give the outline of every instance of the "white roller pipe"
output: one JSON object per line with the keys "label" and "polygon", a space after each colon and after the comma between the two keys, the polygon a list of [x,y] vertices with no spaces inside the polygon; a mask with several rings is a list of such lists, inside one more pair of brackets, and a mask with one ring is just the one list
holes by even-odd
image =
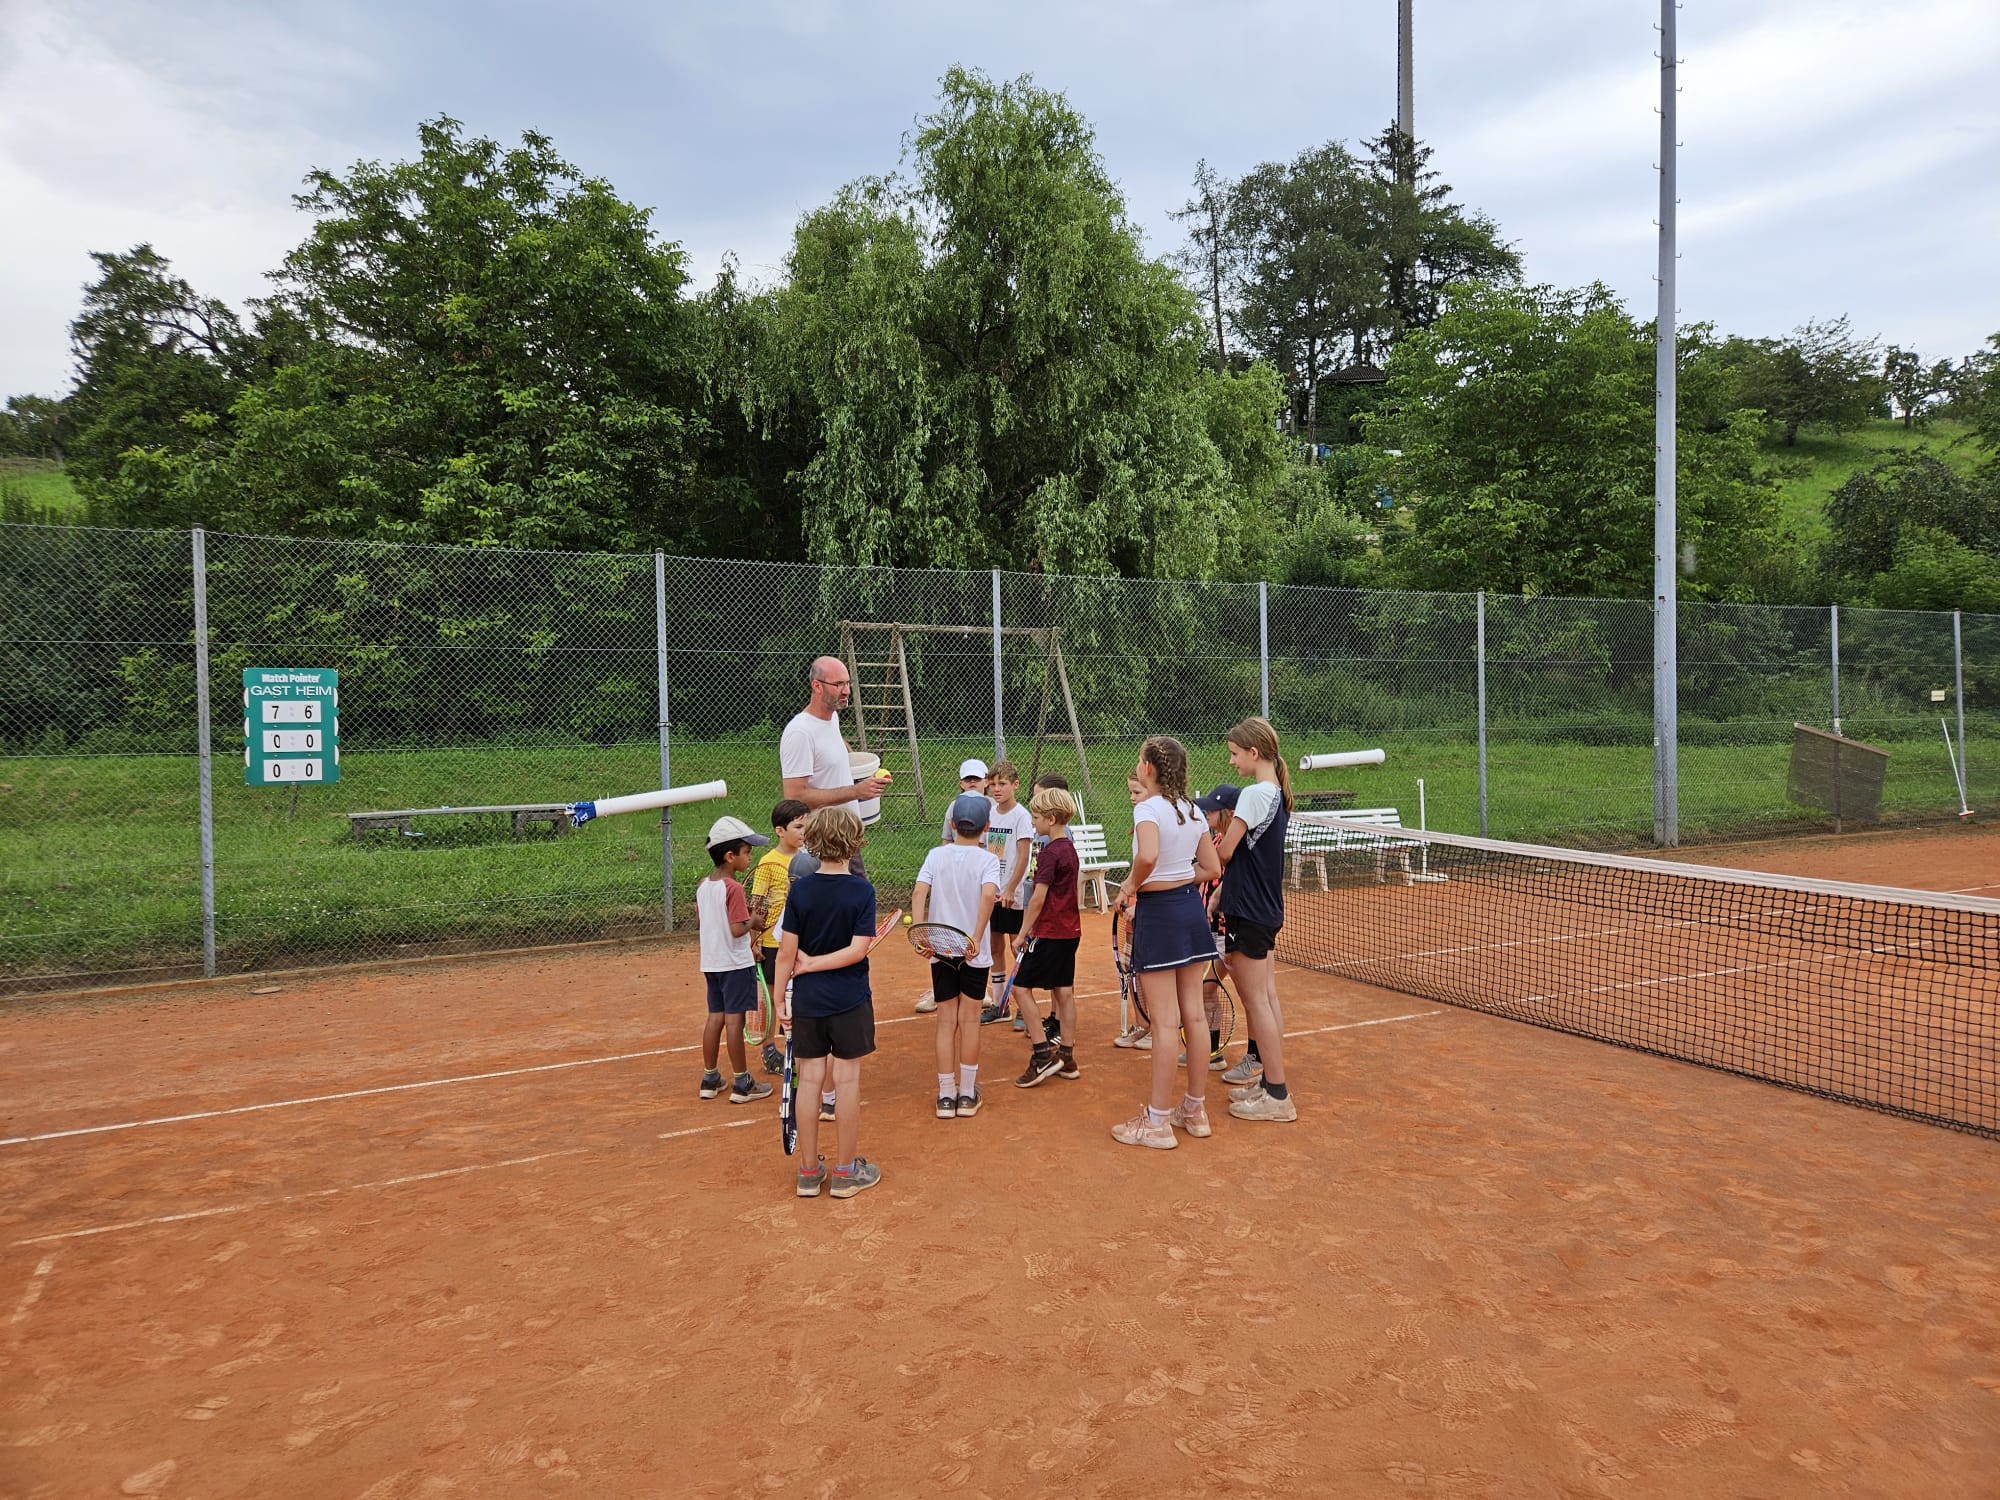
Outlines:
{"label": "white roller pipe", "polygon": [[726,781],[716,780],[692,785],[578,802],[572,805],[572,819],[579,825],[595,818],[721,798],[729,794]]}
{"label": "white roller pipe", "polygon": [[1378,748],[1366,750],[1302,756],[1298,769],[1305,771],[1325,770],[1368,765],[1378,765],[1384,763],[1386,756],[1384,750]]}

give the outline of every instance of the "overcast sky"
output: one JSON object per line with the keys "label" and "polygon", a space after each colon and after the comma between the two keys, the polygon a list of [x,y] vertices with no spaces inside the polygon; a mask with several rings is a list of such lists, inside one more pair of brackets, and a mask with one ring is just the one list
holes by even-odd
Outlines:
{"label": "overcast sky", "polygon": [[[1358,142],[1394,116],[1396,0],[1330,0],[1322,5],[1176,0],[982,6],[879,0],[734,0],[730,5],[593,0],[565,4],[182,0],[0,0],[0,395],[65,389],[71,373],[65,333],[91,269],[86,252],[150,241],[202,292],[242,303],[304,232],[290,198],[307,168],[414,155],[416,122],[443,112],[505,142],[539,129],[572,161],[654,212],[656,229],[683,244],[702,283],[732,250],[755,280],[778,277],[794,221],[854,177],[894,169],[903,136],[953,62],[1062,90],[1097,130],[1099,151],[1154,253],[1180,242],[1167,211],[1183,201],[1198,157],[1229,175],[1331,139]],[[1858,330],[1936,357],[1967,354],[2000,326],[2000,5],[1993,0],[1690,0],[1681,13],[1681,315],[1756,336],[1847,312]],[[1657,5],[1640,0],[1416,0],[1416,125],[1461,203],[1493,215],[1537,282],[1608,282],[1643,317],[1654,308]]]}

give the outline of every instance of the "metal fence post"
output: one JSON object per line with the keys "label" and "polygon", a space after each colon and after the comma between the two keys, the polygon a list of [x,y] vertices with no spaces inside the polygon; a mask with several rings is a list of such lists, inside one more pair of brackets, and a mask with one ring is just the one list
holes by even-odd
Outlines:
{"label": "metal fence post", "polygon": [[1833,733],[1837,736],[1841,735],[1839,621],[1838,604],[1830,605],[1831,651],[1831,712]]}
{"label": "metal fence post", "polygon": [[212,741],[209,670],[209,639],[204,528],[192,529],[192,561],[199,795],[200,882],[202,915],[203,976],[214,977],[217,971],[214,859]]}
{"label": "metal fence post", "polygon": [[1961,617],[1961,612],[1955,609],[1952,615],[1954,656],[1954,675],[1957,723],[1959,773],[1963,788],[1961,807],[1969,805],[1971,780],[1966,750]]}
{"label": "metal fence post", "polygon": [[1001,571],[996,568],[991,571],[992,654],[995,736],[995,759],[1004,759],[1006,755],[1003,706],[1002,594]]}
{"label": "metal fence post", "polygon": [[[663,789],[671,787],[669,719],[669,673],[667,649],[665,555],[657,550],[654,554],[658,728],[660,784]],[[661,836],[664,930],[670,933],[674,930],[673,887],[672,808],[661,809]]]}
{"label": "metal fence post", "polygon": [[1481,837],[1488,836],[1487,713],[1486,656],[1486,593],[1483,589],[1476,594],[1476,664],[1478,829]]}
{"label": "metal fence post", "polygon": [[1261,579],[1258,584],[1259,598],[1260,670],[1260,689],[1261,715],[1267,722],[1271,719],[1268,583]]}

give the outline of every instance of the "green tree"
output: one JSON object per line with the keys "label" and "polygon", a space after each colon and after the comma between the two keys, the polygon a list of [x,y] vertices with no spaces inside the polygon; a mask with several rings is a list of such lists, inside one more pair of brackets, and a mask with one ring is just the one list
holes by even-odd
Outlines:
{"label": "green tree", "polygon": [[544,547],[635,548],[680,538],[706,427],[699,409],[693,310],[682,299],[683,255],[653,234],[648,215],[563,160],[546,137],[530,132],[511,150],[442,118],[422,124],[416,161],[310,173],[298,204],[316,220],[303,244],[285,260],[270,309],[282,360],[235,404],[233,440],[221,458],[181,480],[217,494],[232,524],[293,533],[384,536]]}
{"label": "green tree", "polygon": [[4,411],[0,411],[0,455],[62,460],[74,432],[73,414],[67,399],[26,395],[8,398]]}
{"label": "green tree", "polygon": [[1730,339],[1724,347],[1724,358],[1737,372],[1739,406],[1760,410],[1786,446],[1795,446],[1800,432],[1808,427],[1837,431],[1857,427],[1882,407],[1884,394],[1875,341],[1858,338],[1844,315],[1829,322],[1807,322],[1783,340]]}
{"label": "green tree", "polygon": [[1429,164],[1434,152],[1391,123],[1381,135],[1364,143],[1368,152],[1372,239],[1380,259],[1387,324],[1381,332],[1384,347],[1407,332],[1428,327],[1442,314],[1449,288],[1467,282],[1513,282],[1519,278],[1520,255],[1501,241],[1497,224],[1484,215],[1464,210],[1451,202],[1452,189]]}
{"label": "green tree", "polygon": [[[1652,577],[1654,345],[1650,327],[1635,323],[1608,288],[1597,285],[1578,291],[1487,286],[1467,289],[1431,327],[1405,338],[1391,358],[1385,406],[1370,423],[1371,440],[1400,453],[1381,459],[1374,475],[1408,511],[1413,534],[1392,553],[1394,572],[1421,588],[1626,597],[1647,595]],[[1773,542],[1774,502],[1769,484],[1756,475],[1755,414],[1725,414],[1727,379],[1706,329],[1696,328],[1681,346],[1677,483],[1679,532],[1697,559],[1697,572],[1683,583],[1689,598],[1724,597],[1745,593]]]}
{"label": "green tree", "polygon": [[[1840,593],[1849,599],[1874,596],[1878,579],[1909,563],[1911,570],[1903,584],[1889,587],[1898,598],[1910,598],[1919,576],[1936,581],[1961,565],[1963,553],[1992,555],[2000,552],[2000,491],[1990,476],[1968,479],[1941,460],[1919,451],[1896,454],[1865,472],[1852,475],[1829,497],[1825,512],[1830,534],[1826,566]],[[1898,607],[1976,607],[1968,605],[1911,605]]]}
{"label": "green tree", "polygon": [[1233,246],[1229,223],[1230,184],[1202,160],[1197,161],[1193,195],[1180,210],[1170,211],[1170,217],[1190,225],[1188,243],[1180,258],[1181,268],[1191,276],[1207,298],[1216,354],[1217,373],[1226,374],[1229,368],[1225,336],[1224,304],[1233,272]]}
{"label": "green tree", "polygon": [[1926,367],[1917,353],[1892,345],[1884,352],[1881,378],[1887,396],[1908,430],[1921,421],[1928,421],[1934,402],[1948,393],[1956,374],[1950,360],[1940,360]]}
{"label": "green tree", "polygon": [[201,450],[226,418],[256,359],[256,342],[227,305],[198,294],[149,243],[122,254],[93,252],[100,274],[86,289],[82,310],[70,329],[79,376],[66,402],[71,435],[64,448],[67,469],[86,498],[103,505],[110,516],[134,524],[181,524],[200,515],[168,495],[124,482],[129,462],[172,464]]}
{"label": "green tree", "polygon": [[1270,393],[1269,377],[1208,374],[1195,300],[1166,265],[1145,258],[1084,121],[1059,94],[955,68],[943,78],[941,104],[910,136],[904,176],[859,181],[800,222],[758,370],[758,413],[771,426],[801,434],[812,455],[798,475],[812,560],[1205,576],[1231,569],[1240,538],[1238,508],[1277,473],[1268,414],[1255,409]]}

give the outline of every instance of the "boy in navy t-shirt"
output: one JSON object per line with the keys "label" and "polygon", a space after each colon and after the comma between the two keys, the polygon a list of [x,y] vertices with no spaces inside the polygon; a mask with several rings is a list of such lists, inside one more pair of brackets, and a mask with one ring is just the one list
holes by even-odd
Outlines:
{"label": "boy in navy t-shirt", "polygon": [[817,1150],[820,1119],[814,1111],[799,1120],[799,1144],[803,1161],[797,1176],[797,1195],[815,1198],[831,1178],[831,1197],[851,1197],[880,1181],[880,1168],[858,1155],[860,1060],[876,1049],[867,953],[875,936],[876,904],[873,886],[848,866],[864,842],[860,816],[844,803],[815,809],[806,823],[805,848],[819,863],[816,872],[793,880],[783,914],[774,988],[784,995],[783,1014],[790,1028],[800,1096],[818,1094],[830,1070],[837,1095],[835,1122],[837,1153],[831,1174]]}

